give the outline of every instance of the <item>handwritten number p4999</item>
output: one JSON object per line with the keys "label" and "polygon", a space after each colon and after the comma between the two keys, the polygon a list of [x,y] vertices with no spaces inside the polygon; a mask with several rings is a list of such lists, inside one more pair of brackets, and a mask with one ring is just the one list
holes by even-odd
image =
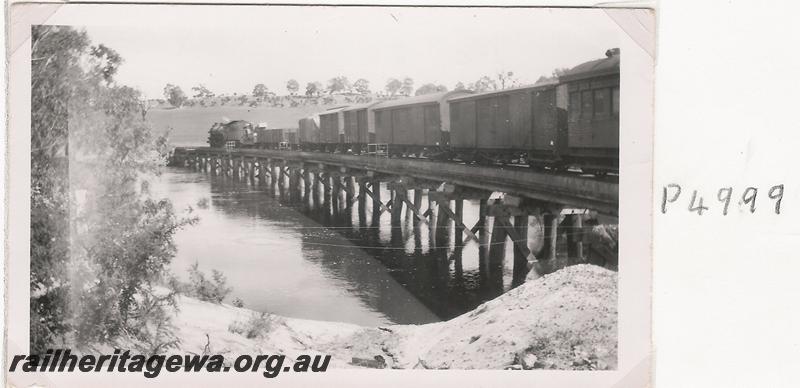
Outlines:
{"label": "handwritten number p4999", "polygon": [[[680,200],[683,189],[679,184],[671,183],[663,187],[661,205],[661,213],[666,214],[670,204],[676,203]],[[759,189],[756,187],[747,187],[742,193],[738,204],[741,206],[746,206],[751,214],[756,212],[756,205]],[[728,214],[735,190],[733,187],[722,187],[717,192],[717,198],[722,207],[721,212],[724,217]],[[702,194],[697,190],[693,190],[688,205],[688,211],[695,212],[699,215],[702,215],[711,208],[704,205],[704,199]],[[783,183],[770,187],[767,196],[774,201],[774,212],[779,215],[781,212],[781,207],[785,189]]]}

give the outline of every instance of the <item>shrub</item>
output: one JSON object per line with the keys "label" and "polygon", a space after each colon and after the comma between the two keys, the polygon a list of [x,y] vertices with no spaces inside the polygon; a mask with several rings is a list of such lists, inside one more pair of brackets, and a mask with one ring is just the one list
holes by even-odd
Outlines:
{"label": "shrub", "polygon": [[267,313],[260,313],[254,312],[246,322],[239,321],[235,321],[229,325],[228,331],[230,332],[244,336],[249,339],[252,339],[263,336],[269,332],[274,322],[274,317]]}
{"label": "shrub", "polygon": [[201,209],[207,209],[209,206],[209,202],[210,204],[209,198],[204,198],[206,197],[199,199],[197,203],[197,207]]}
{"label": "shrub", "polygon": [[183,292],[198,299],[215,303],[221,303],[224,299],[233,289],[228,287],[226,278],[219,270],[212,270],[212,276],[209,280],[204,273],[199,270],[199,265],[196,261],[189,269],[189,283],[183,287]]}
{"label": "shrub", "polygon": [[175,327],[172,321],[172,311],[167,306],[177,309],[174,291],[166,295],[156,295],[156,293],[145,293],[141,295],[139,307],[131,316],[131,328],[125,331],[118,347],[124,347],[126,337],[132,340],[133,348],[139,353],[149,355],[161,354],[180,345],[180,340],[175,333]]}

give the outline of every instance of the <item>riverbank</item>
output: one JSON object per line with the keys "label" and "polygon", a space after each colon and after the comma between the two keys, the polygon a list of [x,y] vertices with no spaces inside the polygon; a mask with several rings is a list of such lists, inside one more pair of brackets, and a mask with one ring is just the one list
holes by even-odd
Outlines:
{"label": "riverbank", "polygon": [[372,328],[343,323],[305,320],[258,313],[244,308],[209,303],[186,297],[179,297],[179,310],[174,320],[180,344],[177,353],[222,354],[229,358],[242,354],[283,354],[292,360],[301,354],[324,354],[332,356],[331,368],[371,367],[446,369],[615,369],[617,364],[617,273],[592,265],[575,265],[527,282],[503,295],[449,321],[420,325],[396,325]]}

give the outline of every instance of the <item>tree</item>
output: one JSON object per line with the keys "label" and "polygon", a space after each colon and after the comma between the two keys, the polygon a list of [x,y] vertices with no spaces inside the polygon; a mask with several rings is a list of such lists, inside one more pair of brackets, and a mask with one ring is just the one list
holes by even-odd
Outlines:
{"label": "tree", "polygon": [[470,85],[469,89],[470,89],[476,92],[483,92],[493,90],[497,90],[497,85],[496,81],[488,76],[483,76],[478,80],[474,83]]}
{"label": "tree", "polygon": [[354,88],[356,92],[362,95],[370,95],[369,81],[365,79],[361,78],[360,78],[353,84],[353,88]]}
{"label": "tree", "polygon": [[539,77],[536,82],[537,84],[542,83],[548,82],[557,81],[559,77],[563,76],[570,69],[566,68],[557,68],[552,71],[550,76],[546,76],[544,75]]}
{"label": "tree", "polygon": [[403,86],[402,82],[395,78],[390,78],[387,82],[385,89],[390,96],[393,97],[398,93]]}
{"label": "tree", "polygon": [[140,107],[142,120],[145,121],[146,119],[147,113],[149,112],[151,105],[149,100],[143,98],[139,100],[139,105]]}
{"label": "tree", "polygon": [[306,93],[305,93],[307,97],[319,96],[320,92],[321,94],[322,84],[319,82],[314,81],[316,82],[309,82],[306,87]]}
{"label": "tree", "polygon": [[178,86],[170,84],[167,84],[164,89],[164,95],[169,104],[176,108],[179,108],[186,102],[187,98],[182,89]]}
{"label": "tree", "polygon": [[79,55],[88,47],[89,41],[86,33],[55,26],[32,26],[31,91],[31,187],[30,286],[30,354],[42,353],[52,344],[57,344],[72,328],[68,320],[74,313],[69,302],[70,287],[68,275],[71,264],[69,258],[69,214],[70,208],[67,154],[69,111],[68,103],[73,90],[69,83],[74,77],[70,73],[79,74],[75,64]]}
{"label": "tree", "polygon": [[558,78],[566,74],[570,69],[568,68],[557,68],[552,71],[551,76],[555,78]]}
{"label": "tree", "polygon": [[178,218],[169,201],[152,198],[142,177],[159,171],[167,155],[166,138],[154,135],[143,117],[140,93],[132,88],[116,85],[109,67],[109,50],[98,56],[85,33],[66,26],[34,26],[32,30],[31,91],[31,195],[30,354],[43,354],[45,349],[67,344],[78,349],[87,344],[114,345],[122,341],[148,351],[158,351],[174,344],[166,309],[174,300],[174,294],[156,292],[156,286],[168,276],[168,266],[175,253],[173,234],[189,221]]}
{"label": "tree", "polygon": [[535,83],[536,84],[547,82],[551,80],[553,78],[545,76],[540,76]]}
{"label": "tree", "polygon": [[122,62],[121,56],[115,51],[102,44],[97,45],[99,46],[91,47],[90,52],[91,55],[101,62],[100,64],[96,65],[95,69],[100,71],[101,74],[106,83],[110,83],[117,71],[119,66]]}
{"label": "tree", "polygon": [[422,85],[419,89],[416,90],[415,94],[416,96],[435,93],[442,92],[447,92],[447,87],[443,85],[436,85],[432,83]]}
{"label": "tree", "polygon": [[500,71],[497,75],[497,79],[499,83],[500,89],[503,89],[516,86],[519,84],[518,80],[514,77],[514,73],[511,71]]}
{"label": "tree", "polygon": [[454,86],[454,90],[457,91],[466,90],[466,86],[461,82],[459,82]]}
{"label": "tree", "polygon": [[200,84],[200,85],[192,87],[193,95],[194,98],[209,98],[214,97],[214,93],[207,89],[204,85]]}
{"label": "tree", "polygon": [[407,77],[402,81],[402,85],[400,89],[400,93],[406,96],[410,96],[414,88],[413,86],[414,84],[413,78]]}
{"label": "tree", "polygon": [[262,83],[256,84],[253,90],[252,95],[257,98],[263,98],[267,95],[268,91],[267,87]]}
{"label": "tree", "polygon": [[299,88],[299,82],[294,79],[290,79],[287,83],[286,87],[290,94],[290,95],[294,95],[298,92]]}
{"label": "tree", "polygon": [[327,89],[330,95],[341,92],[351,89],[351,86],[346,76],[339,76],[329,80]]}

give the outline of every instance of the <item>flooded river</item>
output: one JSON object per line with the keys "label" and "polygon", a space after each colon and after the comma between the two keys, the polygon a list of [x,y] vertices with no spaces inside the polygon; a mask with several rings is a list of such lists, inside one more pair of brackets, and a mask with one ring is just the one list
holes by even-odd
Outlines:
{"label": "flooded river", "polygon": [[[171,200],[180,211],[191,206],[199,221],[176,235],[177,253],[171,268],[180,279],[188,279],[188,268],[197,261],[201,270],[209,274],[213,268],[223,272],[233,290],[228,299],[240,298],[247,308],[292,317],[369,325],[427,323],[448,319],[470,310],[479,304],[498,295],[510,287],[511,260],[512,248],[508,245],[500,279],[489,280],[481,270],[479,257],[485,253],[475,241],[457,250],[451,244],[446,248],[430,249],[428,225],[410,219],[392,227],[389,211],[373,219],[370,200],[361,213],[357,202],[338,211],[326,210],[304,201],[291,203],[271,186],[182,168],[167,168],[164,174],[153,181],[154,193]],[[465,224],[472,226],[477,219],[477,202],[464,201]],[[389,192],[383,187],[382,198],[389,198]]]}

